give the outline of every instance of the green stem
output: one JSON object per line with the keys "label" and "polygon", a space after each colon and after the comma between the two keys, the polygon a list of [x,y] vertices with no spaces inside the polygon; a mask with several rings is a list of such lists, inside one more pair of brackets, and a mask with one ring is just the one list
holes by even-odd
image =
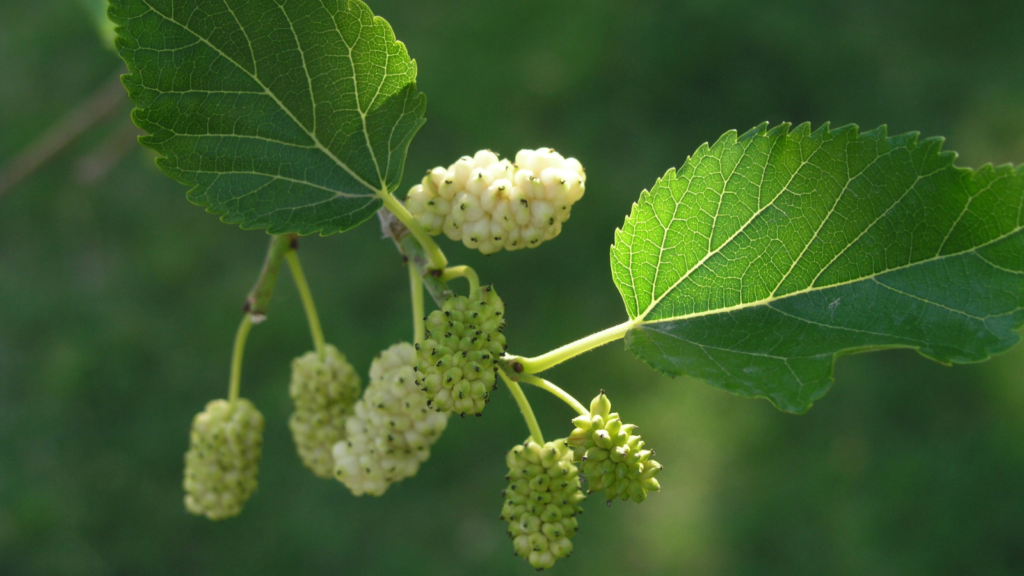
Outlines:
{"label": "green stem", "polygon": [[514,397],[521,411],[532,436],[534,442],[540,445],[544,445],[544,439],[539,424],[525,395],[519,385],[508,377],[502,369],[497,371],[507,386]]}
{"label": "green stem", "polygon": [[428,256],[433,270],[444,270],[447,265],[447,259],[437,244],[408,211],[403,204],[396,199],[387,191],[377,194],[383,201],[385,207],[399,219],[421,244]]}
{"label": "green stem", "polygon": [[415,266],[410,262],[408,266],[411,294],[414,331],[414,343],[419,344],[423,342],[425,338],[425,313],[423,291],[423,282]]}
{"label": "green stem", "polygon": [[252,314],[252,323],[257,324],[265,320],[270,301],[274,291],[282,262],[288,252],[292,250],[293,246],[297,239],[296,235],[275,235],[271,237],[264,263],[256,282],[247,297],[244,310]]}
{"label": "green stem", "polygon": [[542,372],[550,368],[600,346],[624,337],[625,333],[636,324],[631,320],[596,333],[541,355],[533,358],[513,357],[507,359],[510,364],[520,363],[525,374],[534,374]]}
{"label": "green stem", "polygon": [[520,380],[542,389],[554,395],[566,403],[581,415],[589,414],[589,410],[571,395],[551,382],[533,375],[527,374],[520,375]]}
{"label": "green stem", "polygon": [[480,283],[479,278],[474,269],[467,265],[460,265],[446,268],[440,278],[441,282],[449,282],[453,279],[458,278],[465,278],[469,281],[470,288],[469,298],[476,298],[479,294]]}
{"label": "green stem", "polygon": [[247,338],[253,324],[252,319],[252,314],[247,312],[243,316],[242,321],[236,333],[232,356],[229,386],[229,402],[234,406],[239,396],[240,390],[242,362]]}
{"label": "green stem", "polygon": [[321,362],[325,360],[325,341],[315,304],[296,251],[291,249],[286,256],[293,278],[301,297],[315,349]]}

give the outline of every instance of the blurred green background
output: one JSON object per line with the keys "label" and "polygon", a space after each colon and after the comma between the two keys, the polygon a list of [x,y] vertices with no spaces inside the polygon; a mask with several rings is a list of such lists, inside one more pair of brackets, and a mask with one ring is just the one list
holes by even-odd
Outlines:
{"label": "blurred green background", "polygon": [[[339,483],[316,479],[300,465],[287,430],[289,360],[311,347],[299,299],[289,279],[283,277],[268,320],[250,336],[243,392],[268,418],[259,490],[240,517],[219,524],[188,516],[182,506],[181,470],[191,416],[210,398],[225,395],[231,341],[244,297],[260,266],[267,237],[262,231],[238,231],[186,202],[183,188],[156,171],[150,154],[132,143],[125,103],[0,201],[0,575],[210,574],[525,574],[531,568],[513,555],[499,516],[506,450],[528,434],[508,392],[498,392],[483,419],[454,420],[418,476],[394,486],[383,498],[354,498]],[[407,166],[409,176],[485,146],[508,155],[523,147],[554,146],[588,166],[588,192],[558,239],[537,249],[486,257],[443,240],[451,261],[472,264],[506,298],[512,351],[531,356],[627,318],[608,271],[608,245],[639,192],[707,140],[766,121],[847,124],[947,136],[962,165],[1024,161],[1024,3],[1011,0],[797,0],[757,3],[736,0],[515,2],[370,0],[418,61],[429,121],[412,144]],[[587,503],[573,557],[556,565],[555,574],[872,575],[1022,574],[1024,562],[1024,346],[979,366],[941,367],[905,350],[843,358],[831,393],[803,417],[779,413],[766,402],[735,397],[694,380],[661,378],[615,343],[551,371],[550,378],[583,400],[604,387],[626,419],[637,422],[663,463],[662,490],[642,505]],[[73,0],[0,1],[0,165],[111,80],[121,62],[100,40],[88,10]],[[394,249],[371,223],[343,235],[302,240],[302,255],[329,337],[364,373],[375,352],[411,334],[406,274]],[[570,410],[536,390],[526,390],[549,437],[568,433]]]}

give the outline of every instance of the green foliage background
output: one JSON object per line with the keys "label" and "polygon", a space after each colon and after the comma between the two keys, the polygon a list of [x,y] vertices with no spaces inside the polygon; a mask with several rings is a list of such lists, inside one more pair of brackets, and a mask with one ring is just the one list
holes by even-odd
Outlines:
{"label": "green foliage background", "polygon": [[[268,322],[253,330],[243,388],[269,420],[260,489],[240,518],[217,524],[184,513],[179,478],[190,418],[209,398],[225,394],[231,341],[243,297],[259,269],[267,236],[261,231],[240,232],[186,202],[182,188],[159,173],[141,148],[100,181],[79,185],[73,166],[128,117],[125,109],[0,201],[0,574],[523,574],[530,568],[512,555],[499,515],[505,450],[528,435],[511,398],[501,391],[482,419],[454,420],[418,476],[395,486],[382,499],[353,498],[338,484],[317,479],[303,469],[288,437],[287,361],[310,347],[299,300],[289,281],[282,281]],[[417,62],[429,120],[412,144],[407,166],[409,176],[485,146],[509,155],[520,148],[550,145],[581,159],[588,168],[588,190],[559,239],[536,249],[487,257],[444,241],[450,260],[474,265],[484,280],[497,282],[508,309],[511,350],[533,355],[627,318],[608,270],[608,245],[640,191],[706,141],[765,120],[859,125],[946,135],[963,165],[1024,160],[1024,3],[1001,1],[910,0],[742,2],[499,2],[377,0],[370,7],[389,20]],[[945,368],[904,350],[841,359],[834,390],[803,417],[779,413],[766,402],[737,398],[693,380],[661,378],[616,343],[552,371],[550,378],[582,399],[605,387],[619,411],[638,423],[666,469],[659,477],[665,489],[640,506],[587,504],[574,556],[553,569],[558,574],[1012,574],[1024,571],[1024,353],[1021,347],[986,364]],[[0,161],[5,161],[109,78],[120,64],[98,37],[86,11],[72,0],[11,0],[0,3]],[[328,336],[364,374],[374,353],[410,333],[406,275],[393,248],[368,224],[344,235],[304,239],[302,253]],[[569,432],[569,409],[535,391],[527,390],[548,436]]]}

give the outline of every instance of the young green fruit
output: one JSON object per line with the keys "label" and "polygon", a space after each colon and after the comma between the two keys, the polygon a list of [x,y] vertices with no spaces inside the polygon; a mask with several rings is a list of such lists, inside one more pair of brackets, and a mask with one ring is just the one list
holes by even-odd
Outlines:
{"label": "young green fruit", "polygon": [[505,499],[500,519],[509,523],[509,535],[513,542],[515,554],[522,557],[539,570],[552,567],[557,559],[570,555],[573,548],[571,541],[578,527],[576,516],[583,512],[579,504],[585,497],[579,487],[578,468],[572,464],[572,453],[563,439],[539,445],[529,439],[525,444],[514,447],[507,455],[509,486],[502,492]]}
{"label": "young green fruit", "polygon": [[623,424],[618,414],[610,412],[611,403],[603,391],[592,400],[589,414],[580,416],[572,420],[576,427],[566,441],[573,450],[574,461],[581,462],[582,472],[588,483],[588,493],[604,490],[608,504],[618,496],[623,500],[632,499],[636,502],[642,502],[650,491],[660,491],[660,485],[655,477],[662,469],[662,465],[651,459],[655,452],[645,449],[640,435],[634,433],[637,427],[632,424]]}
{"label": "young green fruit", "polygon": [[335,477],[349,488],[354,495],[369,494],[379,497],[394,483],[416,474],[420,464],[430,457],[430,448],[446,427],[449,415],[436,412],[428,408],[426,394],[417,386],[413,368],[416,362],[416,351],[410,343],[398,343],[382,352],[372,363],[370,370],[370,380],[363,397],[355,405],[353,415],[348,418],[345,425],[347,438],[334,444],[333,451]]}
{"label": "young green fruit", "polygon": [[261,456],[262,438],[265,423],[262,415],[247,399],[239,398],[234,404],[222,399],[210,401],[204,411],[194,416],[190,436],[190,447],[185,456],[184,487],[186,494],[184,501],[187,510],[194,515],[203,515],[212,520],[221,520],[238,515],[257,486],[257,473]]}
{"label": "young green fruit", "polygon": [[474,157],[464,156],[446,170],[441,166],[433,169],[409,191],[405,203],[408,209],[428,232],[435,235],[443,232],[452,240],[461,241],[468,247],[489,254],[505,249],[510,251],[535,246],[560,234],[562,223],[569,219],[572,205],[584,195],[586,176],[580,163],[574,158],[565,158],[550,148],[542,148],[535,150],[522,150],[517,153],[514,164],[487,150],[478,151]]}
{"label": "young green fruit", "polygon": [[483,286],[477,299],[460,296],[447,300],[441,310],[433,311],[426,319],[426,340],[418,346],[417,381],[429,399],[429,405],[437,411],[446,412],[451,410],[464,416],[468,414],[480,415],[496,382],[495,360],[501,357],[507,347],[503,331],[505,327],[503,303],[491,286]]}
{"label": "young green fruit", "polygon": [[293,360],[289,392],[294,404],[294,411],[289,420],[289,426],[300,457],[306,467],[321,478],[332,478],[334,474],[333,446],[345,437],[345,421],[353,412],[353,406],[361,391],[361,380],[345,356],[328,343],[325,347],[325,356],[322,362],[316,352],[311,351]]}

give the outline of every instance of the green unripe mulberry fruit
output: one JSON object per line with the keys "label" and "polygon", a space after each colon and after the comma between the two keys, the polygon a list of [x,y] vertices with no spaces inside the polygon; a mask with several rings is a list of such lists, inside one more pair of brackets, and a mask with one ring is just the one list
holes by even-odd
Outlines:
{"label": "green unripe mulberry fruit", "polygon": [[581,462],[582,473],[588,483],[588,493],[605,490],[605,497],[609,504],[618,496],[623,500],[632,499],[638,503],[646,499],[648,491],[660,491],[660,485],[655,477],[662,469],[662,465],[650,458],[654,455],[653,451],[646,449],[640,435],[634,433],[637,427],[632,424],[623,424],[618,414],[610,412],[611,403],[603,391],[591,402],[590,414],[577,417],[573,421],[576,427],[566,442],[573,449],[574,461]]}
{"label": "green unripe mulberry fruit", "polygon": [[503,493],[505,500],[500,519],[509,523],[509,534],[513,541],[515,554],[522,557],[539,570],[552,567],[557,559],[570,555],[573,548],[571,541],[578,527],[576,516],[583,512],[579,504],[585,497],[579,486],[578,468],[572,464],[572,452],[563,439],[539,445],[530,439],[525,444],[516,446],[507,455],[509,485]]}
{"label": "green unripe mulberry fruit", "polygon": [[220,520],[239,515],[244,504],[256,488],[258,467],[261,458],[262,438],[265,423],[262,415],[248,400],[240,398],[233,404],[223,399],[213,400],[207,404],[204,411],[194,416],[190,436],[190,448],[185,456],[184,487],[186,494],[184,501],[187,510],[192,514],[203,515],[212,520]]}
{"label": "green unripe mulberry fruit", "polygon": [[312,351],[291,361],[292,372],[289,390],[294,406],[294,411],[289,421],[289,426],[299,454],[305,466],[319,477],[332,478],[334,474],[333,446],[345,437],[345,419],[353,413],[353,406],[362,390],[359,376],[343,355],[333,346],[327,343],[323,361]]}
{"label": "green unripe mulberry fruit", "polygon": [[479,298],[473,299],[461,296],[448,300],[441,309],[433,312],[426,319],[426,340],[417,346],[418,354],[417,375],[418,383],[426,393],[431,407],[442,412],[451,410],[464,416],[468,414],[480,415],[495,384],[496,374],[495,360],[501,357],[507,347],[504,335],[504,305],[491,286],[481,287]]}
{"label": "green unripe mulberry fruit", "polygon": [[363,397],[355,405],[354,414],[346,420],[346,438],[333,446],[334,471],[336,478],[343,483],[356,495],[368,494],[378,496],[383,494],[391,484],[416,474],[421,463],[430,457],[430,448],[446,427],[449,414],[438,413],[427,408],[427,395],[416,385],[414,369],[416,362],[416,352],[411,344],[399,343],[382,352],[373,362],[370,369],[370,380]]}

